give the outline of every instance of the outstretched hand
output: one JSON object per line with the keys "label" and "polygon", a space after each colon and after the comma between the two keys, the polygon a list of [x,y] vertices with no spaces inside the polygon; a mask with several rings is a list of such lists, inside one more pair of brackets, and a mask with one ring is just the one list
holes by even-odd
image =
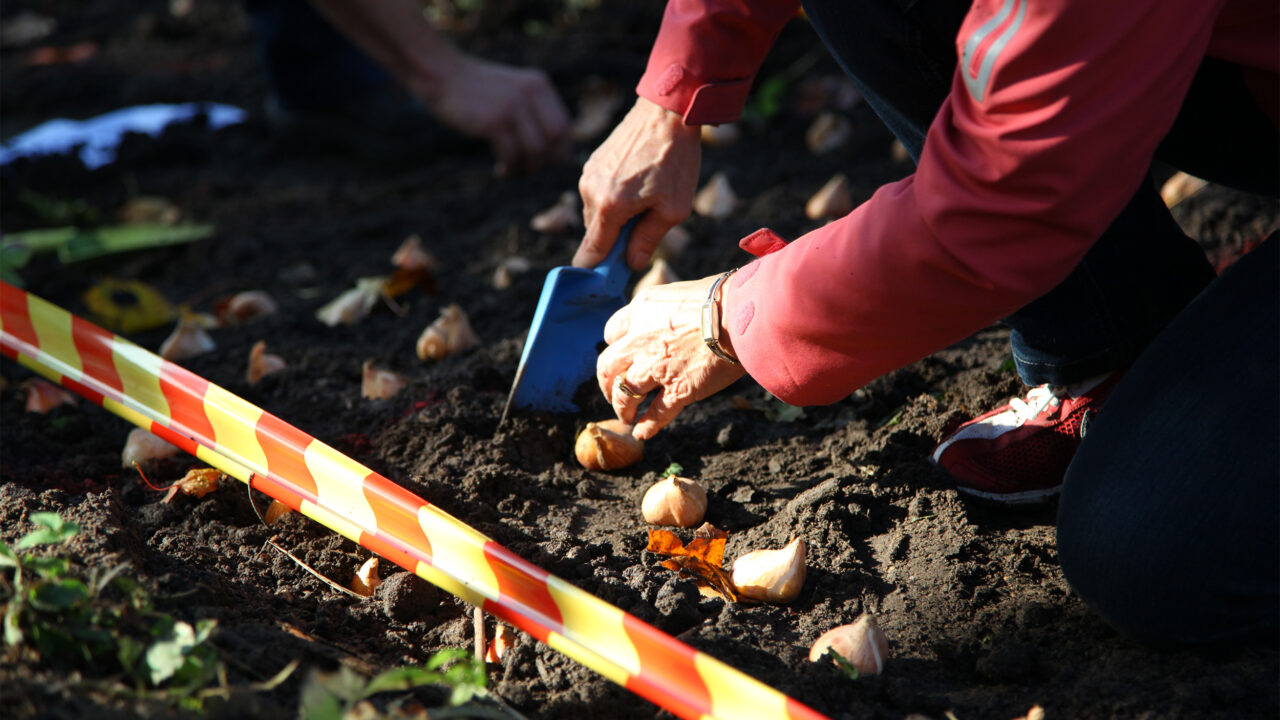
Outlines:
{"label": "outstretched hand", "polygon": [[[645,290],[610,318],[605,328],[604,339],[609,345],[597,359],[597,378],[601,391],[611,403],[620,420],[635,425],[634,436],[649,439],[669,423],[688,405],[701,400],[728,386],[745,374],[743,367],[714,356],[704,343],[701,326],[701,307],[716,277],[712,276],[700,280],[668,284]],[[643,417],[637,419],[636,414],[644,396],[655,391],[655,395]],[[625,382],[625,388],[619,386],[619,380]],[[626,393],[629,388],[635,396]]]}
{"label": "outstretched hand", "polygon": [[573,266],[593,267],[604,259],[613,245],[623,224],[630,218],[643,213],[631,235],[626,255],[628,264],[634,270],[646,268],[663,235],[690,214],[701,163],[700,130],[696,127],[686,126],[681,116],[643,98],[638,98],[632,109],[586,163],[579,184],[583,205],[586,233],[572,261]]}
{"label": "outstretched hand", "polygon": [[528,170],[568,156],[569,114],[546,75],[539,70],[509,66],[462,54],[453,70],[440,78],[441,88],[430,103],[432,112],[443,122],[458,131],[488,141],[496,157],[495,174],[504,176],[514,171]]}

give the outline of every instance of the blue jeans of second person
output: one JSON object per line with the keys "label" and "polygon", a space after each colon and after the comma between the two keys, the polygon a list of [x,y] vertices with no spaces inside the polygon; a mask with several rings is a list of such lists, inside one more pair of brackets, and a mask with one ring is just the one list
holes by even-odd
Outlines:
{"label": "blue jeans of second person", "polygon": [[[1144,183],[1078,266],[1057,288],[1006,318],[1017,370],[1025,383],[1065,385],[1126,367],[1150,342],[1215,276],[1198,243],[1184,235],[1151,183]],[[804,6],[814,28],[873,108],[917,160],[929,127],[950,90],[956,65],[955,38],[970,3],[966,0],[805,0]],[[1279,180],[1275,162],[1280,153],[1275,128],[1245,89],[1240,70],[1228,63],[1205,61],[1177,121],[1156,156],[1193,174],[1254,192],[1275,194]]]}

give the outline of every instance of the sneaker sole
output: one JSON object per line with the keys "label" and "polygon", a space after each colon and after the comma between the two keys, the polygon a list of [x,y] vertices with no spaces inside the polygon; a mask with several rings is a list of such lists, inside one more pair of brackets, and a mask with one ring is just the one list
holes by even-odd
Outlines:
{"label": "sneaker sole", "polygon": [[1019,507],[1047,504],[1056,498],[1060,493],[1061,485],[1051,488],[1013,493],[998,493],[986,492],[956,485],[956,491],[991,504]]}

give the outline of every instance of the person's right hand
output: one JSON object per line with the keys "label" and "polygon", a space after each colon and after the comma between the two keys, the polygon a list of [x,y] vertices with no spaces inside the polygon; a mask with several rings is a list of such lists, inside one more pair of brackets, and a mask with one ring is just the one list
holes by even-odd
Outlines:
{"label": "person's right hand", "polygon": [[440,90],[430,103],[431,111],[444,123],[464,133],[482,138],[489,142],[497,159],[496,175],[504,176],[515,170],[528,170],[568,155],[569,114],[547,76],[538,69],[508,66],[457,52],[456,62],[440,78]]}
{"label": "person's right hand", "polygon": [[623,224],[632,217],[644,213],[632,232],[627,252],[627,264],[634,270],[646,268],[663,235],[690,214],[700,169],[701,145],[699,128],[685,125],[681,116],[643,98],[638,98],[632,109],[586,163],[579,184],[584,209],[585,235],[571,263],[578,267],[593,267],[604,259],[613,245]]}

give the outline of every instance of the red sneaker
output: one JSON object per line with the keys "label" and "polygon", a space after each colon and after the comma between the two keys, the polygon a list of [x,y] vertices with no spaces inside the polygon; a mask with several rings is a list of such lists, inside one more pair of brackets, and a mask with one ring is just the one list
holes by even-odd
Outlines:
{"label": "red sneaker", "polygon": [[936,448],[931,459],[953,478],[959,491],[985,500],[1008,505],[1033,504],[1050,500],[1059,492],[1067,469],[1087,429],[1088,422],[1098,411],[1121,375],[1113,373],[1071,386],[1042,385],[1030,390],[1024,398],[1017,398],[964,424]]}

